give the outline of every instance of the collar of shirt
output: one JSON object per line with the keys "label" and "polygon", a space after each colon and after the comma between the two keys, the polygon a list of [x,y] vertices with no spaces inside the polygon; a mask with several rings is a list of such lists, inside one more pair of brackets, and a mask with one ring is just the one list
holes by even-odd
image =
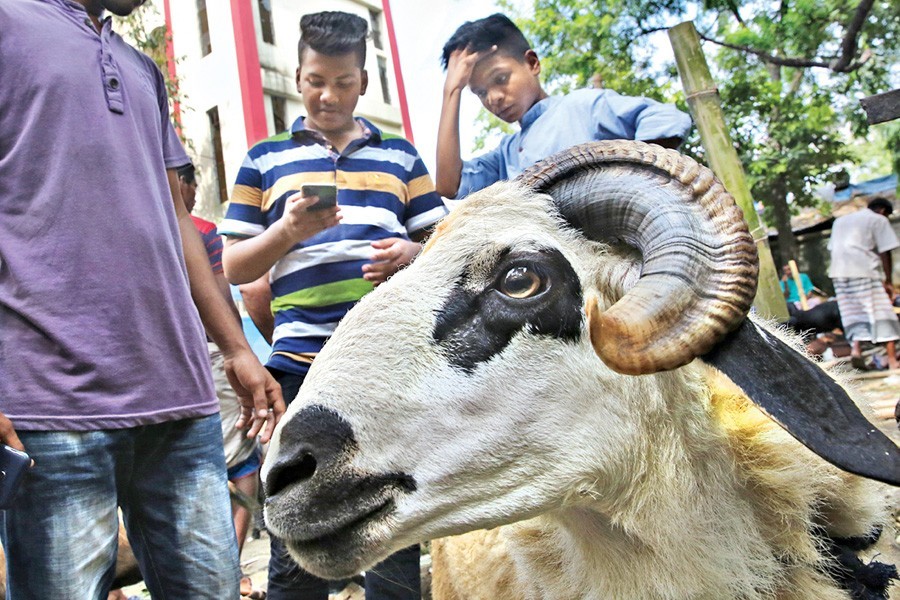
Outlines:
{"label": "collar of shirt", "polygon": [[535,104],[526,112],[520,120],[520,124],[523,131],[529,127],[541,116],[549,109],[558,102],[561,98],[557,96],[548,96]]}
{"label": "collar of shirt", "polygon": [[[318,143],[324,143],[324,137],[319,132],[305,127],[305,117],[301,116],[296,119],[292,125],[291,132],[295,139],[300,139],[307,137]],[[361,126],[366,141],[380,142],[382,138],[382,132],[374,125],[362,117],[356,117],[355,120]]]}
{"label": "collar of shirt", "polygon": [[122,76],[114,54],[114,39],[117,35],[112,29],[112,17],[108,15],[100,20],[101,29],[98,31],[84,6],[73,0],[41,0],[46,3],[54,5],[66,13],[67,18],[82,27],[86,27],[93,34],[99,37],[100,44],[99,63],[108,109],[113,113],[124,114],[126,109],[125,98],[122,88]]}
{"label": "collar of shirt", "polygon": [[[54,5],[68,12],[79,19],[79,21],[84,21],[85,18],[90,19],[86,8],[80,3],[73,0],[42,0],[43,2]],[[105,27],[107,21],[111,21],[111,17],[107,14],[104,18],[102,13],[100,19],[102,25]],[[93,21],[87,23],[93,30],[94,28]]]}

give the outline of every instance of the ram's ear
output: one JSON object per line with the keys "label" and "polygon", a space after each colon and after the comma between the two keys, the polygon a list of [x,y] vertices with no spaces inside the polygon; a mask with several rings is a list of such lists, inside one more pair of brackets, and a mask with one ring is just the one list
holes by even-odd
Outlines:
{"label": "ram's ear", "polygon": [[885,435],[866,419],[844,389],[820,367],[773,335],[746,319],[738,328],[729,334],[711,351],[700,358],[720,370],[742,389],[755,403],[794,437],[822,458],[842,469],[859,475],[894,485],[900,485],[900,449]]}

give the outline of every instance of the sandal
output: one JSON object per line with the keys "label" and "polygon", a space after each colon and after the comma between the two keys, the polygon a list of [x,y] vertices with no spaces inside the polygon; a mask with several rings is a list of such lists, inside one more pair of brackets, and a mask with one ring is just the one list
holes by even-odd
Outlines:
{"label": "sandal", "polygon": [[248,598],[252,600],[265,600],[267,594],[265,590],[257,590],[253,588],[252,579],[248,576],[242,576],[240,583],[240,590],[241,598]]}
{"label": "sandal", "polygon": [[862,370],[866,370],[865,359],[860,355],[851,355],[851,364],[854,368]]}

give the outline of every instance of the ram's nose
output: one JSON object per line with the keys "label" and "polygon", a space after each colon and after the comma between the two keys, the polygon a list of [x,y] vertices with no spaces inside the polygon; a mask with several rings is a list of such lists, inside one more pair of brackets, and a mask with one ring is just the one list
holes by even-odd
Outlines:
{"label": "ram's nose", "polygon": [[305,408],[294,415],[282,428],[278,455],[266,478],[265,492],[270,499],[292,484],[306,482],[316,477],[332,471],[343,462],[349,460],[356,448],[356,444],[350,424],[333,410],[320,406],[314,405]]}

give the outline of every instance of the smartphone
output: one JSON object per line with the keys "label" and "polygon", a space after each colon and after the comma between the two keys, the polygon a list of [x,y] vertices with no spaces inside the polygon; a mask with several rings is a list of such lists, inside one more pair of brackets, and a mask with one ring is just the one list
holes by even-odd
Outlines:
{"label": "smartphone", "polygon": [[303,184],[301,187],[304,197],[318,196],[318,201],[306,209],[310,211],[320,210],[336,206],[336,199],[337,189],[335,184],[323,183],[325,184]]}
{"label": "smartphone", "polygon": [[0,443],[0,510],[9,508],[12,504],[19,486],[26,471],[30,467],[31,459],[28,454]]}

